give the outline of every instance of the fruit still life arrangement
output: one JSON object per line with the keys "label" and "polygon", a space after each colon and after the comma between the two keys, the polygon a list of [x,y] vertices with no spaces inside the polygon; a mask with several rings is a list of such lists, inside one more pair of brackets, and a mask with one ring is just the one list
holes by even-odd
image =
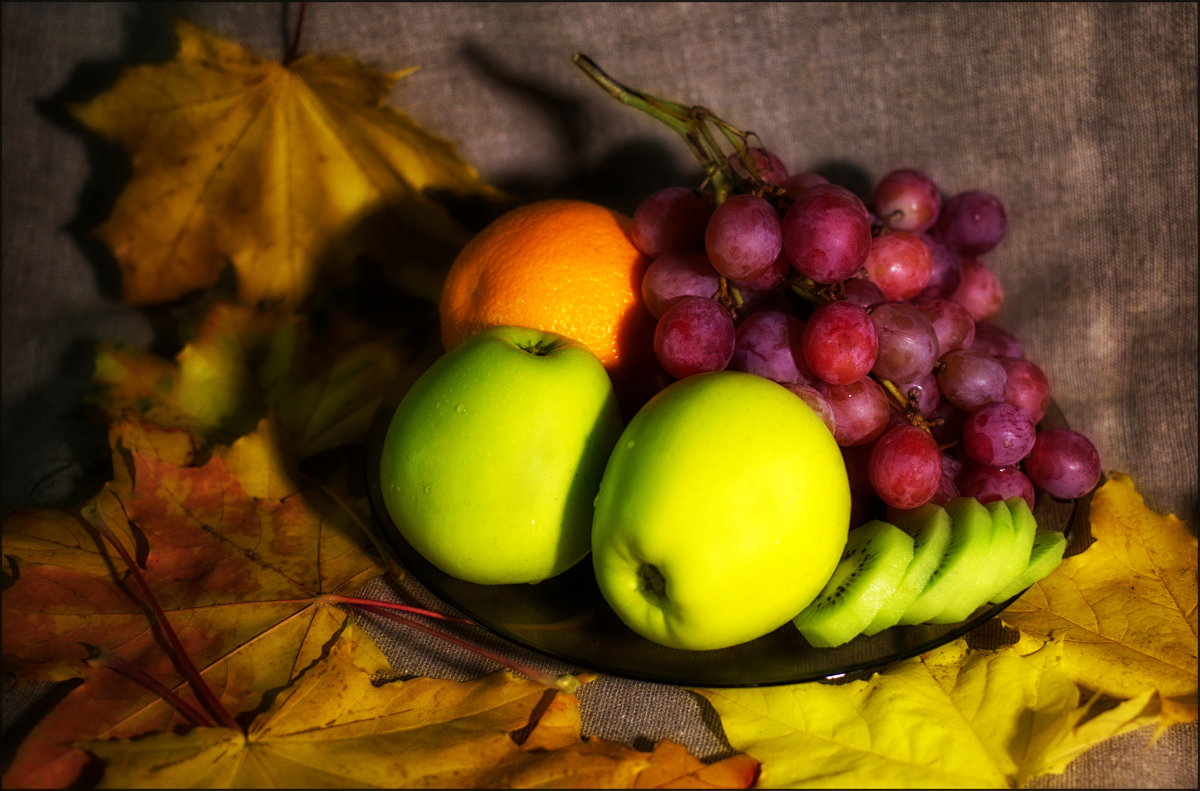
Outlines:
{"label": "fruit still life arrangement", "polygon": [[[508,195],[387,99],[397,79],[347,57],[302,52],[302,5],[283,60],[265,58],[182,18],[169,21],[175,55],[113,70],[113,84],[62,100],[77,133],[128,155],[128,172],[88,234],[118,270],[122,311],[153,317],[155,343],[96,342],[82,422],[98,434],[94,481],[76,501],[18,509],[3,518],[5,704],[32,685],[34,701],[6,732],[4,787],[473,788],[1018,787],[1118,735],[1196,721],[1196,540],[1182,520],[1147,506],[1129,476],[1108,468],[1051,401],[1050,378],[998,321],[1005,290],[992,264],[1008,229],[1003,197],[979,190],[945,194],[936,174],[901,166],[858,192],[782,160],[766,143],[703,108],[659,99],[622,85],[582,54],[563,70],[672,129],[701,166],[695,180],[635,195],[627,216],[589,199]],[[709,739],[655,722],[686,717]]]}
{"label": "fruit still life arrangement", "polygon": [[898,169],[881,178],[868,201],[812,172],[791,173],[776,155],[707,110],[657,99],[623,86],[583,55],[574,62],[612,95],[679,131],[704,168],[703,185],[667,187],[646,196],[629,219],[591,203],[548,199],[504,213],[467,244],[447,274],[438,309],[445,354],[408,391],[387,428],[379,474],[389,523],[419,553],[447,574],[475,584],[540,583],[589,557],[603,597],[630,629],[657,644],[687,650],[722,649],[754,640],[791,622],[813,647],[832,647],[898,625],[963,622],[980,607],[1010,600],[1058,566],[1067,544],[1062,530],[1038,530],[1033,511],[1038,496],[1072,501],[1090,494],[1101,477],[1100,458],[1088,438],[1067,428],[1039,428],[1051,403],[1049,380],[1014,335],[993,322],[1003,302],[1003,286],[985,258],[1006,233],[1003,202],[978,189],[943,198],[935,180],[919,170]]}

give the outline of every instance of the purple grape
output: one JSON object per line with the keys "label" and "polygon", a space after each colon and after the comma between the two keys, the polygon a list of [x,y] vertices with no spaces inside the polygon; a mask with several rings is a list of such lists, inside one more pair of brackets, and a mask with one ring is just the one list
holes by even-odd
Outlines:
{"label": "purple grape", "polygon": [[974,259],[964,259],[962,263],[962,276],[958,287],[950,298],[963,305],[977,322],[991,321],[998,314],[1004,299],[1004,291],[999,279],[990,268]]}
{"label": "purple grape", "polygon": [[728,198],[714,210],[705,230],[705,247],[709,260],[717,271],[733,280],[752,280],[777,260],[781,250],[780,218],[773,206],[763,198],[748,194],[737,194]]}
{"label": "purple grape", "polygon": [[783,182],[778,185],[785,191],[785,193],[794,200],[809,188],[821,184],[829,184],[828,180],[819,174],[808,172],[802,172],[788,176]]}
{"label": "purple grape", "polygon": [[941,454],[936,442],[929,433],[915,426],[906,424],[892,427],[878,439],[871,452],[868,464],[869,479],[878,496],[889,506],[900,509],[915,508],[928,502],[937,491],[942,478]]}
{"label": "purple grape", "polygon": [[990,322],[985,321],[976,323],[975,337],[969,348],[997,357],[1007,357],[1020,358],[1024,357],[1024,350],[1023,346],[1014,334],[1000,326]]}
{"label": "purple grape", "polygon": [[941,400],[940,392],[937,386],[935,377],[931,372],[906,382],[894,382],[898,389],[916,408],[919,413],[926,416],[932,415],[937,408]]}
{"label": "purple grape", "polygon": [[958,443],[961,437],[962,428],[969,413],[954,405],[943,395],[938,404],[931,413],[925,416],[935,423],[930,430],[940,446],[946,446]]}
{"label": "purple grape", "polygon": [[961,410],[972,412],[990,402],[1002,401],[1006,382],[1005,370],[1001,363],[991,356],[972,350],[959,349],[949,352],[940,359],[944,366],[937,376],[938,386],[945,398]]}
{"label": "purple grape", "polygon": [[1010,357],[996,357],[1006,371],[1006,382],[1004,394],[1004,401],[1015,405],[1024,410],[1029,418],[1035,425],[1041,421],[1049,407],[1050,399],[1050,388],[1048,378],[1041,368],[1027,359]]}
{"label": "purple grape", "polygon": [[933,327],[927,318],[913,305],[901,302],[886,302],[874,307],[869,314],[878,336],[878,349],[877,358],[872,370],[877,375],[893,381],[912,381],[932,370],[939,357],[937,338]]}
{"label": "purple grape", "polygon": [[994,196],[980,189],[956,194],[944,203],[931,233],[953,251],[963,255],[975,256],[988,251],[997,246],[1003,237],[1006,229],[1006,214],[1003,204]]}
{"label": "purple grape", "polygon": [[641,290],[644,304],[652,315],[658,318],[673,304],[683,297],[692,296],[711,298],[718,293],[720,286],[720,277],[703,253],[693,251],[668,252],[653,260],[643,275]]}
{"label": "purple grape", "polygon": [[1004,467],[1016,464],[1032,450],[1036,434],[1035,426],[1021,408],[1006,402],[994,402],[985,405],[970,414],[964,424],[962,432],[963,448],[972,459],[982,464],[994,467]]}
{"label": "purple grape", "polygon": [[785,255],[781,252],[772,264],[762,270],[751,278],[736,279],[730,278],[731,282],[741,290],[746,291],[768,292],[776,289],[784,283],[787,275],[791,270],[790,262]]}
{"label": "purple grape", "polygon": [[852,278],[843,282],[844,301],[866,308],[870,308],[883,302],[887,301],[879,287],[871,281],[865,278]]}
{"label": "purple grape", "polygon": [[899,302],[906,301],[916,296],[926,287],[932,268],[932,259],[928,246],[914,234],[904,231],[889,231],[873,239],[866,259],[863,264],[868,279],[877,284],[888,300]]}
{"label": "purple grape", "polygon": [[651,259],[668,252],[703,249],[705,228],[713,209],[712,196],[679,185],[662,189],[648,195],[635,210],[631,218],[630,235],[634,245]]}
{"label": "purple grape", "polygon": [[[762,148],[754,147],[747,149],[746,156],[750,161],[754,170],[762,180],[774,185],[782,185],[788,177],[787,168],[779,157],[774,153]],[[736,174],[745,179],[750,177],[750,171],[742,157],[735,152],[729,155],[728,162]]]}
{"label": "purple grape", "polygon": [[917,234],[928,248],[931,256],[931,269],[929,279],[924,289],[911,300],[915,302],[922,302],[938,298],[950,298],[959,287],[962,277],[962,262],[958,255],[949,250],[941,243],[926,233]]}
{"label": "purple grape", "polygon": [[961,494],[953,476],[947,473],[943,470],[938,487],[930,501],[935,504],[944,506],[951,501],[959,497]]}
{"label": "purple grape", "polygon": [[842,299],[819,306],[812,314],[804,328],[801,347],[804,359],[812,373],[821,380],[831,384],[849,384],[865,377],[875,364],[878,347],[876,329],[866,309]]}
{"label": "purple grape", "polygon": [[670,306],[658,320],[654,337],[654,350],[659,363],[670,376],[681,379],[694,374],[725,369],[731,359],[735,346],[735,330],[733,320],[725,309],[713,300],[689,295]]}
{"label": "purple grape", "polygon": [[917,232],[930,229],[937,218],[941,204],[941,195],[936,185],[928,175],[915,169],[899,169],[888,173],[875,188],[872,201],[875,214],[891,229]]}
{"label": "purple grape", "polygon": [[795,270],[818,283],[829,284],[848,279],[858,271],[866,259],[871,243],[870,223],[866,208],[854,194],[842,187],[831,184],[819,184],[808,189],[799,196],[784,216],[782,223],[783,247]]}
{"label": "purple grape", "polygon": [[882,388],[869,376],[847,385],[833,385],[817,380],[812,384],[829,404],[836,422],[834,437],[837,444],[843,447],[871,443],[886,429],[892,411]]}
{"label": "purple grape", "polygon": [[784,387],[802,399],[821,419],[831,434],[836,434],[836,418],[828,402],[820,392],[810,385],[796,382],[784,383]]}
{"label": "purple grape", "polygon": [[754,374],[781,383],[810,383],[812,376],[800,352],[805,323],[796,316],[780,311],[769,310],[752,313],[743,320],[736,330],[734,351],[729,364],[730,368]]}
{"label": "purple grape", "polygon": [[948,475],[953,479],[957,479],[962,471],[964,464],[958,457],[946,452],[942,452],[942,467],[943,475]]}
{"label": "purple grape", "polygon": [[1033,482],[1016,466],[999,468],[976,464],[964,469],[958,476],[957,485],[961,495],[975,498],[983,503],[1020,496],[1024,498],[1032,511],[1035,503],[1035,491]]}
{"label": "purple grape", "polygon": [[1096,486],[1101,474],[1099,455],[1094,445],[1082,433],[1062,428],[1046,430],[1038,433],[1032,451],[1025,463],[1025,469],[1034,486],[1055,498],[1063,500],[1076,499],[1088,493]]}
{"label": "purple grape", "polygon": [[958,349],[970,348],[975,336],[976,323],[964,306],[950,299],[936,298],[916,305],[917,309],[930,321],[938,341],[939,355],[944,355],[951,351]]}

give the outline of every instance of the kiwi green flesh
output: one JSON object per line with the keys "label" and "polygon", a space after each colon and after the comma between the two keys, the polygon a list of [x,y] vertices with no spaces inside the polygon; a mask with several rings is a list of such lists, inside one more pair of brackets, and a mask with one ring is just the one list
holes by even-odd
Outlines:
{"label": "kiwi green flesh", "polygon": [[1033,539],[1030,557],[1025,569],[1006,587],[999,591],[990,601],[998,604],[1016,596],[1032,585],[1045,577],[1061,563],[1066,545],[1066,536],[1056,531],[1037,531]]}
{"label": "kiwi green flesh", "polygon": [[843,644],[858,636],[872,620],[882,605],[892,597],[912,560],[914,544],[913,538],[895,526],[875,519],[850,531],[843,555],[829,581],[815,600],[793,619],[793,624],[813,647],[831,647]]}
{"label": "kiwi green flesh", "polygon": [[989,600],[1004,588],[1022,572],[1028,563],[1033,535],[1025,533],[1023,527],[1019,530],[1010,504],[1002,499],[984,504],[986,508],[992,516],[994,533],[991,557],[990,575],[992,584],[980,604]]}
{"label": "kiwi green flesh", "polygon": [[908,531],[913,537],[914,544],[913,557],[894,593],[881,607],[872,620],[862,632],[867,635],[872,635],[897,624],[909,606],[924,589],[943,558],[951,537],[951,523],[948,513],[939,506],[927,511],[925,522]]}
{"label": "kiwi green flesh", "polygon": [[[997,562],[995,578],[996,587],[988,597],[988,602],[994,602],[1001,592],[1009,589],[1028,566],[1037,529],[1036,520],[1023,497],[1014,497],[1004,501],[1002,506],[1009,513],[1012,536],[1007,563]],[[998,502],[986,504],[989,510],[999,509],[1002,505]],[[995,520],[998,526],[1001,521],[998,516]]]}
{"label": "kiwi green flesh", "polygon": [[951,536],[944,556],[925,588],[907,608],[898,623],[906,625],[924,623],[950,623],[963,620],[988,598],[994,590],[993,577],[988,574],[994,532],[991,513],[974,498],[960,497],[949,502],[944,506],[951,520]]}

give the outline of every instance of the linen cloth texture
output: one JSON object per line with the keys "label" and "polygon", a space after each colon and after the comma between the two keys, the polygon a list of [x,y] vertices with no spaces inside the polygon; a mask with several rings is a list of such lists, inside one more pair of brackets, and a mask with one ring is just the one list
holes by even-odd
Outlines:
{"label": "linen cloth texture", "polygon": [[[1177,513],[1195,529],[1197,494],[1196,4],[359,3],[311,4],[307,10],[303,49],[351,57],[385,71],[421,66],[395,88],[392,101],[428,130],[460,142],[460,153],[492,183],[526,197],[584,197],[630,213],[641,197],[661,186],[698,183],[695,163],[672,132],[605,95],[569,62],[581,50],[623,81],[657,96],[705,106],[742,128],[752,129],[794,170],[818,170],[862,193],[890,169],[912,166],[928,171],[948,194],[979,187],[1001,197],[1008,211],[1008,237],[986,258],[1003,282],[1007,300],[996,322],[1015,333],[1049,377],[1054,398],[1071,425],[1095,441],[1106,469],[1129,473],[1153,509]],[[80,134],[57,122],[48,102],[66,89],[99,91],[121,65],[170,57],[168,14],[176,13],[265,57],[281,58],[298,10],[273,3],[6,3],[3,7],[3,508],[73,503],[104,477],[104,434],[76,409],[90,375],[91,343],[115,339],[149,347],[157,338],[156,314],[128,309],[116,297],[115,277],[79,241],[81,226],[101,220],[102,197],[120,175],[120,164],[92,157]],[[670,737],[709,757],[725,750],[711,716],[694,697],[674,687],[604,678],[583,692],[585,729],[634,744]],[[1195,787],[1197,730],[1194,725],[1173,728],[1151,749],[1147,730],[1113,740],[1080,757],[1063,775],[1035,779],[1038,787]],[[380,636],[399,672],[470,677],[492,668],[426,637]],[[5,685],[5,743],[12,743],[52,690]]]}

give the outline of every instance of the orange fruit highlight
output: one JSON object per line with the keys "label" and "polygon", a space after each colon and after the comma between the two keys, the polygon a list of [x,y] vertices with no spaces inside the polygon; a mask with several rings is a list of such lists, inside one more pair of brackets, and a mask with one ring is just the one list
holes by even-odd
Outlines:
{"label": "orange fruit highlight", "polygon": [[490,326],[524,326],[558,333],[581,342],[602,361],[623,397],[636,381],[654,377],[653,348],[654,319],[641,302],[641,278],[650,260],[634,246],[628,234],[629,218],[595,203],[563,199],[540,201],[511,210],[492,222],[463,248],[447,274],[439,305],[442,341],[447,351],[473,334]]}

